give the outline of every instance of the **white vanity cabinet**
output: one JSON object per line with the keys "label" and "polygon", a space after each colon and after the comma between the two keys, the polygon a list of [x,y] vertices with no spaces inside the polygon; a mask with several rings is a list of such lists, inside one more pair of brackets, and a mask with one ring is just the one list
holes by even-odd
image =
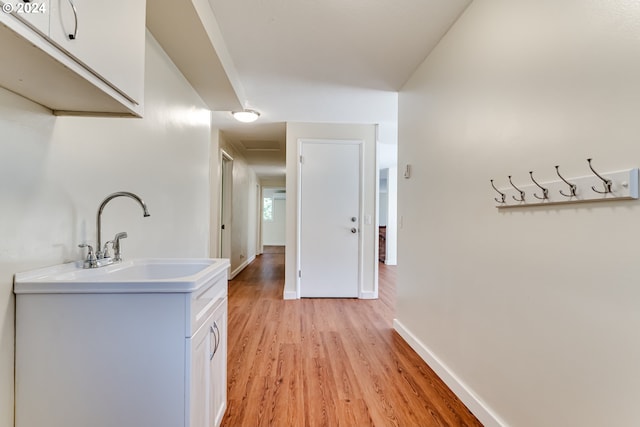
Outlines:
{"label": "white vanity cabinet", "polygon": [[189,340],[187,347],[191,352],[190,359],[192,367],[190,381],[190,426],[219,426],[226,409],[226,388],[227,322],[227,299],[220,303],[215,311]]}
{"label": "white vanity cabinet", "polygon": [[[37,282],[44,273],[37,273],[26,278],[16,274],[15,288],[16,298],[16,427],[210,427],[219,426],[226,408],[227,308],[227,280],[228,260],[215,260],[218,264],[211,273],[198,273],[207,278],[195,288],[186,289],[177,279],[158,280],[156,284],[127,283],[103,284],[82,277],[83,271],[62,273],[58,281],[44,284]],[[119,274],[115,265],[113,275]]]}
{"label": "white vanity cabinet", "polygon": [[[145,44],[146,30],[145,26],[146,0],[111,0],[107,1],[85,0],[0,0],[0,4],[5,12],[0,13],[0,62],[4,65],[0,71],[0,86],[19,94],[51,109],[57,114],[141,116],[143,112]],[[47,13],[24,12],[36,6]]]}

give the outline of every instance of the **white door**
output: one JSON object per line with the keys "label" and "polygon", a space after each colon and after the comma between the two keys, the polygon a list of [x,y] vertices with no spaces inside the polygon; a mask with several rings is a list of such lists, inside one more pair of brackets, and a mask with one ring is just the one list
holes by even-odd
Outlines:
{"label": "white door", "polygon": [[299,231],[299,288],[301,297],[358,297],[360,262],[360,243],[361,143],[352,141],[315,141],[303,140],[300,144],[301,160],[300,164]]}

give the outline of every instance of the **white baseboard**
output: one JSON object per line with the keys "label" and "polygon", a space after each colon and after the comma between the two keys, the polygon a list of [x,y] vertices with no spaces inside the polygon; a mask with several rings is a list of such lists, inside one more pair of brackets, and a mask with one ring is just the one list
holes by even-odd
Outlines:
{"label": "white baseboard", "polygon": [[248,259],[239,266],[234,270],[232,271],[230,275],[229,280],[231,280],[234,278],[245,268],[252,262],[255,260],[256,256],[254,255]]}
{"label": "white baseboard", "polygon": [[373,291],[367,291],[365,292],[360,292],[360,294],[359,298],[362,299],[377,299],[378,297],[378,293]]}
{"label": "white baseboard", "polygon": [[283,299],[286,300],[291,300],[298,299],[296,291],[289,291],[285,290],[283,294]]}
{"label": "white baseboard", "polygon": [[508,425],[502,420],[453,372],[425,345],[414,335],[398,320],[394,319],[394,328],[399,334],[433,370],[478,419],[483,423],[485,427],[508,427]]}
{"label": "white baseboard", "polygon": [[[359,298],[362,299],[377,299],[378,297],[377,293],[373,292],[364,292],[360,294]],[[294,299],[298,299],[296,291],[287,291],[285,290],[283,294],[283,299],[287,300]]]}

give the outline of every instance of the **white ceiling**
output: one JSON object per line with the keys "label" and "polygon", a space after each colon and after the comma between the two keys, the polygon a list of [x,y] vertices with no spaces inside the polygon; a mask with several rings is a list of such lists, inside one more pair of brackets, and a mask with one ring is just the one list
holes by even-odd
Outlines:
{"label": "white ceiling", "polygon": [[[258,169],[259,174],[281,174],[284,169],[285,122],[380,123],[380,143],[395,144],[397,131],[397,92],[459,16],[471,0],[193,0],[201,16],[206,1],[211,9],[207,11],[207,32],[214,35],[212,43],[239,101],[244,107],[258,110],[262,115],[256,123],[247,125],[235,122],[227,111],[213,111],[213,123],[224,132],[226,138],[242,151],[250,164],[265,166]],[[278,142],[282,148],[280,154],[272,149],[261,151],[252,143],[253,150],[244,151],[242,141]],[[387,157],[396,151],[386,149]]]}

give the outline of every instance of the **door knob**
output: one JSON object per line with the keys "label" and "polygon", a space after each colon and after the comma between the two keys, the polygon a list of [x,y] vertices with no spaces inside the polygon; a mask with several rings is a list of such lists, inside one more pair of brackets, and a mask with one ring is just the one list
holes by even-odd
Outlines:
{"label": "door knob", "polygon": [[356,222],[357,220],[357,218],[355,217],[351,217],[351,222]]}
{"label": "door knob", "polygon": [[357,230],[354,226],[352,229],[351,227],[351,232],[355,234],[356,232],[357,234]]}

